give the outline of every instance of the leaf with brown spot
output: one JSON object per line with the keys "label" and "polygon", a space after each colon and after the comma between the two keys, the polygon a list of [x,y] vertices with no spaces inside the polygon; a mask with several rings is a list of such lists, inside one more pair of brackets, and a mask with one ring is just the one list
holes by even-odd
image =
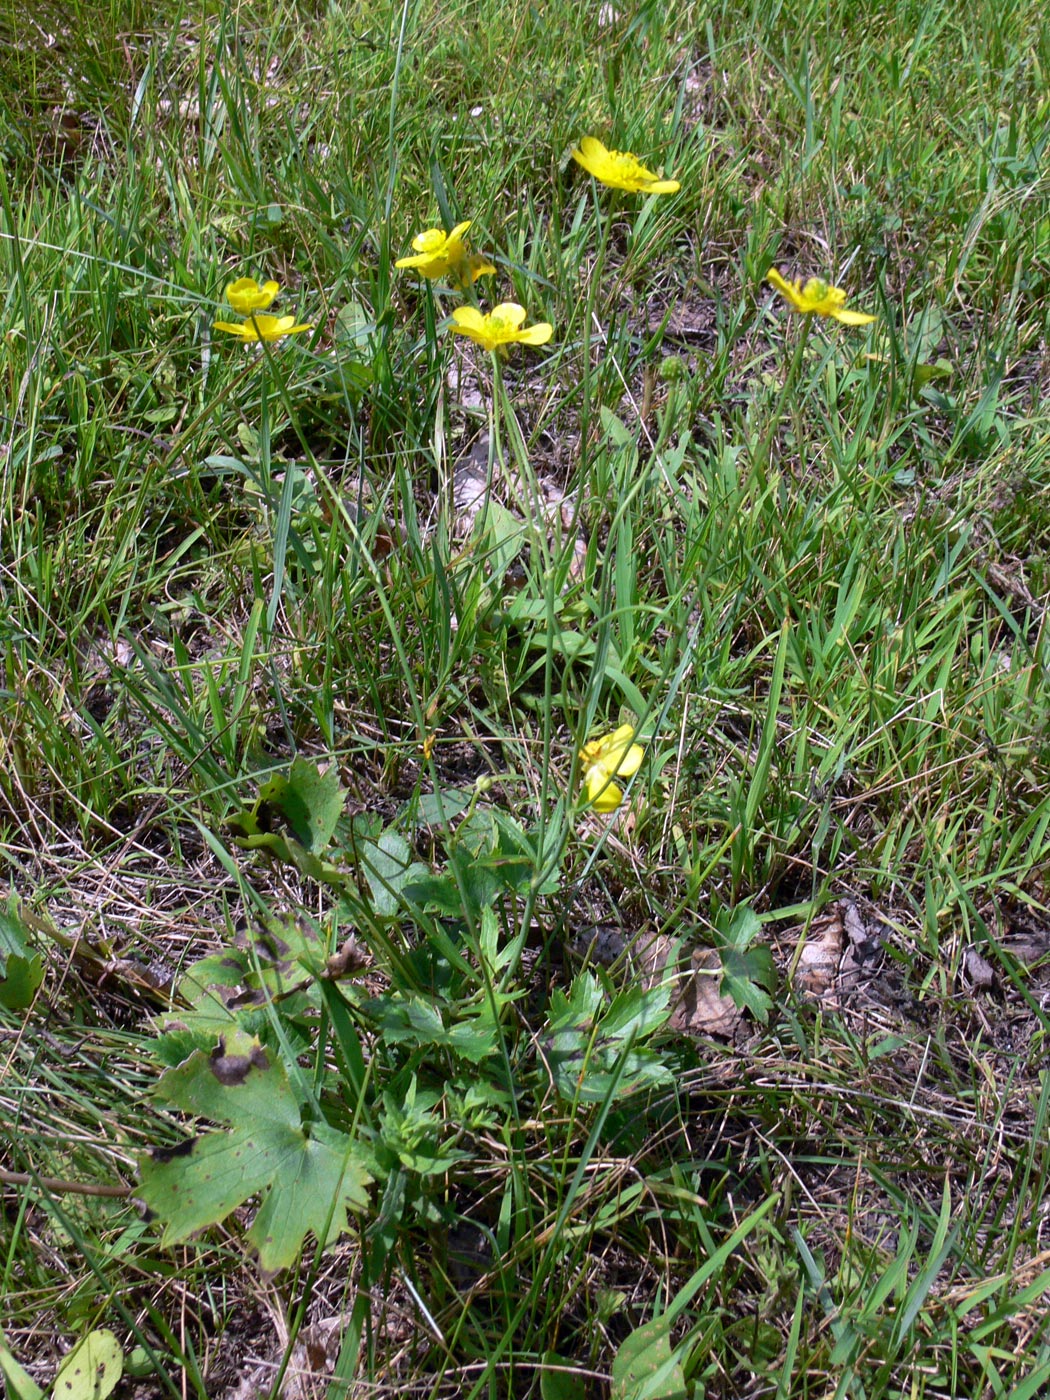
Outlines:
{"label": "leaf with brown spot", "polygon": [[220,1038],[219,1043],[212,1052],[210,1058],[211,1069],[217,1080],[223,1085],[230,1086],[243,1083],[253,1068],[266,1072],[269,1068],[269,1063],[265,1051],[257,1041],[251,1044],[245,1054],[227,1053],[225,1038]]}
{"label": "leaf with brown spot", "polygon": [[183,1111],[229,1126],[229,1130],[206,1132],[192,1141],[188,1150],[162,1161],[150,1156],[140,1160],[141,1200],[165,1223],[164,1244],[177,1243],[197,1231],[222,1220],[254,1194],[262,1199],[247,1238],[258,1248],[260,1264],[269,1273],[293,1264],[308,1232],[325,1244],[348,1229],[348,1211],[365,1209],[370,1176],[357,1142],[324,1122],[306,1123],[282,1062],[270,1059],[258,1042],[243,1033],[233,1033],[221,1046],[219,1058],[233,1067],[225,1082],[215,1071],[215,1056],[198,1051],[162,1077],[157,1093]]}
{"label": "leaf with brown spot", "polygon": [[68,1355],[61,1364],[53,1384],[52,1395],[67,1400],[106,1400],[118,1384],[123,1373],[123,1350],[115,1335],[107,1329],[98,1329],[87,1334]]}

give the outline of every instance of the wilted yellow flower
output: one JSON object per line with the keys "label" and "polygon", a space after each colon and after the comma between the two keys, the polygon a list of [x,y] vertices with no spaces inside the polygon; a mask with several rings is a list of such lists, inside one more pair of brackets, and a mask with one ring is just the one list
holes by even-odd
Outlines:
{"label": "wilted yellow flower", "polygon": [[452,331],[464,334],[490,352],[513,342],[539,346],[549,341],[553,333],[553,326],[544,322],[527,327],[522,326],[526,313],[524,308],[515,303],[502,303],[486,314],[471,306],[457,307],[452,313]]}
{"label": "wilted yellow flower", "polygon": [[816,278],[809,278],[803,286],[800,279],[792,283],[785,279],[775,267],[767,272],[767,279],[789,302],[794,310],[802,314],[813,314],[834,319],[844,324],[857,326],[871,323],[877,319],[874,315],[843,309],[847,293]]}
{"label": "wilted yellow flower", "polygon": [[644,757],[644,749],[634,741],[635,729],[627,723],[610,733],[583,746],[580,756],[584,766],[583,785],[585,796],[595,811],[603,814],[615,811],[623,800],[623,791],[613,778],[629,778],[639,769]]}
{"label": "wilted yellow flower", "polygon": [[633,193],[668,194],[677,192],[680,188],[679,181],[662,179],[643,165],[632,153],[607,149],[597,138],[588,136],[581,139],[579,148],[573,150],[572,156],[580,165],[603,184]]}
{"label": "wilted yellow flower", "polygon": [[213,323],[214,329],[236,336],[247,342],[275,341],[287,335],[302,333],[313,329],[313,325],[296,323],[294,315],[278,316],[263,314],[256,314],[244,322],[236,323],[217,321]]}
{"label": "wilted yellow flower", "polygon": [[414,255],[396,260],[395,267],[415,269],[425,278],[437,279],[451,274],[461,285],[470,285],[481,275],[495,273],[496,268],[480,254],[470,254],[464,246],[463,237],[473,221],[463,221],[446,234],[439,228],[429,229],[417,235],[413,240]]}
{"label": "wilted yellow flower", "polygon": [[266,311],[272,303],[280,290],[279,285],[276,281],[271,280],[261,285],[253,278],[243,277],[227,285],[225,293],[226,297],[235,312],[246,316],[258,311]]}

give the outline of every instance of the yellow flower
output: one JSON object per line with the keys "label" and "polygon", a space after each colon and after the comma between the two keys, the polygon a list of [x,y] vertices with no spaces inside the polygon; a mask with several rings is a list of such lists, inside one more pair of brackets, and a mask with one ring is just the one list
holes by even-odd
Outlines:
{"label": "yellow flower", "polygon": [[660,194],[673,194],[681,188],[677,180],[663,180],[649,170],[631,153],[608,149],[594,137],[586,136],[580,142],[579,148],[573,150],[572,156],[580,165],[603,184],[633,193]]}
{"label": "yellow flower", "polygon": [[471,285],[480,275],[495,273],[496,268],[481,255],[468,253],[463,242],[463,236],[473,221],[463,221],[447,235],[439,228],[428,229],[413,239],[414,255],[396,260],[395,267],[416,269],[424,278],[435,279],[452,274],[461,285]]}
{"label": "yellow flower", "polygon": [[550,341],[554,327],[544,322],[527,327],[521,327],[526,314],[524,308],[515,303],[502,303],[485,315],[472,306],[458,307],[452,312],[452,330],[465,335],[490,352],[513,342],[538,346]]}
{"label": "yellow flower", "polygon": [[225,293],[226,298],[236,313],[246,316],[258,311],[266,311],[272,303],[280,290],[278,282],[270,280],[261,285],[253,278],[243,277],[227,285]]}
{"label": "yellow flower", "polygon": [[857,326],[871,323],[877,319],[874,315],[843,309],[847,293],[816,278],[811,278],[803,285],[800,279],[792,283],[785,279],[774,267],[767,273],[767,279],[789,302],[794,310],[803,314],[813,314],[834,319],[844,324]]}
{"label": "yellow flower", "polygon": [[613,778],[629,778],[639,769],[644,757],[644,749],[634,741],[635,729],[627,724],[598,739],[586,743],[580,753],[584,768],[583,784],[585,796],[595,811],[603,814],[615,811],[623,800],[623,791]]}
{"label": "yellow flower", "polygon": [[257,314],[244,322],[236,323],[217,321],[213,323],[214,328],[238,337],[247,342],[268,341],[275,341],[287,335],[296,334],[314,329],[312,325],[296,323],[294,315],[278,316],[263,314]]}

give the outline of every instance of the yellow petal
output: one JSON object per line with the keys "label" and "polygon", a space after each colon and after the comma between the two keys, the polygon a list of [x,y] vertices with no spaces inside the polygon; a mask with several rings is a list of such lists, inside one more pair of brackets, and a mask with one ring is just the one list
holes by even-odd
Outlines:
{"label": "yellow petal", "polygon": [[551,339],[553,332],[553,326],[549,323],[540,322],[518,331],[515,338],[519,343],[535,346],[543,345]]}
{"label": "yellow petal", "polygon": [[492,320],[496,320],[516,329],[524,321],[526,314],[525,309],[517,303],[505,302],[496,306],[490,314]]}
{"label": "yellow petal", "polygon": [[628,778],[634,775],[640,767],[644,758],[644,747],[633,743],[622,757],[616,768],[618,776]]}
{"label": "yellow petal", "polygon": [[609,152],[602,142],[591,136],[586,136],[581,139],[578,147],[573,150],[572,154],[574,159],[586,169],[591,170],[593,166],[600,165],[608,160]]}
{"label": "yellow petal", "polygon": [[777,269],[771,268],[767,274],[766,280],[791,303],[796,310],[804,310],[801,292],[797,285],[789,282],[783,277]]}
{"label": "yellow petal", "polygon": [[213,322],[213,328],[235,335],[246,341],[254,342],[259,340],[274,341],[287,335],[300,333],[313,329],[311,324],[296,324],[294,316],[288,315],[280,317],[255,312],[248,320],[237,324],[220,321]]}
{"label": "yellow petal", "polygon": [[853,311],[846,309],[840,309],[831,313],[836,320],[844,324],[857,326],[869,324],[877,320],[876,316],[870,314]]}
{"label": "yellow petal", "polygon": [[580,146],[581,153],[589,159],[599,159],[607,157],[609,153],[608,148],[598,139],[591,136],[586,136],[581,139]]}
{"label": "yellow petal", "polygon": [[635,730],[631,724],[623,724],[610,733],[584,745],[580,755],[592,766],[602,766],[607,772],[630,778],[638,769],[644,759],[644,747],[634,742]]}
{"label": "yellow petal", "polygon": [[572,157],[579,165],[596,178],[601,179],[608,166],[608,150],[594,137],[584,137],[580,142],[580,146],[572,151]]}
{"label": "yellow petal", "polygon": [[470,227],[472,222],[471,220],[467,220],[456,225],[448,236],[447,242],[451,243],[461,241],[463,236]]}
{"label": "yellow petal", "polygon": [[597,812],[612,812],[620,805],[623,795],[619,786],[612,779],[611,771],[600,763],[593,763],[585,772],[583,785],[585,797]]}
{"label": "yellow petal", "polygon": [[471,254],[458,269],[458,280],[461,287],[473,284],[479,277],[496,273],[496,267],[480,254]]}
{"label": "yellow petal", "polygon": [[455,308],[452,313],[453,328],[469,334],[473,332],[482,333],[485,329],[485,318],[477,308],[469,306]]}
{"label": "yellow petal", "polygon": [[615,730],[591,742],[601,757],[605,758],[629,745],[634,737],[634,727],[630,724],[622,724]]}
{"label": "yellow petal", "polygon": [[634,730],[629,724],[619,727],[605,742],[605,751],[602,761],[610,770],[623,777],[630,777],[639,769],[644,757],[644,749],[634,742]]}
{"label": "yellow petal", "polygon": [[238,278],[226,287],[225,296],[235,311],[243,315],[249,314],[253,311],[264,310],[270,306],[280,290],[279,284],[271,279],[261,286],[254,278]]}
{"label": "yellow petal", "polygon": [[395,267],[400,269],[407,268],[418,269],[421,275],[428,278],[435,278],[443,275],[448,268],[448,262],[443,253],[426,253],[422,254],[406,256],[396,261]]}
{"label": "yellow petal", "polygon": [[675,180],[665,180],[655,179],[645,186],[644,192],[650,194],[670,194],[678,192],[681,187],[680,182]]}
{"label": "yellow petal", "polygon": [[630,178],[646,188],[660,180],[657,174],[646,167],[630,152],[619,153],[625,170],[629,172]]}
{"label": "yellow petal", "polygon": [[424,231],[414,237],[411,245],[419,254],[432,255],[442,249],[446,241],[446,234],[439,228],[433,228]]}
{"label": "yellow petal", "polygon": [[592,800],[593,811],[603,814],[611,813],[621,805],[623,798],[623,793],[620,787],[614,782],[608,782],[603,791]]}
{"label": "yellow petal", "polygon": [[260,339],[268,340],[275,340],[289,334],[298,334],[312,329],[312,325],[296,323],[294,316],[290,315],[279,317],[258,314],[251,318]]}

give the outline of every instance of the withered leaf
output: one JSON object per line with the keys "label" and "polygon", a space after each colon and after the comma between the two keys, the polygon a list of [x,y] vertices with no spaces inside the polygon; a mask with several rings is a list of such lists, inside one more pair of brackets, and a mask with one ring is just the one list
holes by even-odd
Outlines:
{"label": "withered leaf", "polygon": [[994,968],[974,947],[970,946],[965,951],[963,959],[963,972],[974,990],[991,990],[995,988],[997,979]]}
{"label": "withered leaf", "polygon": [[658,934],[639,951],[643,984],[647,989],[669,979],[674,983],[668,1027],[686,1034],[734,1039],[743,1027],[745,1014],[728,995],[722,996],[719,990],[723,968],[717,950],[707,948],[693,949],[687,965],[668,971],[667,964],[676,946],[676,941]]}
{"label": "withered leaf", "polygon": [[339,950],[327,958],[323,978],[334,980],[360,972],[369,965],[370,960],[368,952],[352,937],[348,937]]}
{"label": "withered leaf", "polygon": [[801,995],[807,998],[820,1000],[833,988],[837,977],[845,939],[844,921],[838,907],[813,920],[805,934],[805,941],[798,959],[795,975],[795,983]]}

